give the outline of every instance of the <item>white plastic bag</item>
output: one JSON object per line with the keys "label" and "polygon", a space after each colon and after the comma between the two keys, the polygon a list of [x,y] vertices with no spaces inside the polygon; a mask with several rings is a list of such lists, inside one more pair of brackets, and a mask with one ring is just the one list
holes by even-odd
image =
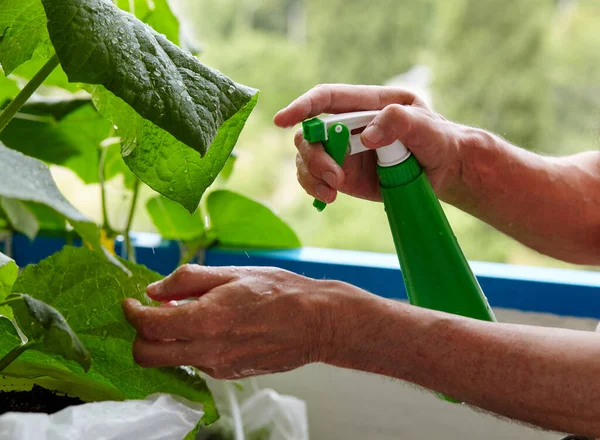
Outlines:
{"label": "white plastic bag", "polygon": [[308,426],[305,402],[292,396],[282,395],[271,389],[263,389],[243,402],[240,408],[244,427],[244,431],[248,433],[257,431],[264,427],[270,427],[270,435],[269,440],[308,440]]}
{"label": "white plastic bag", "polygon": [[[281,394],[272,389],[260,389],[256,381],[251,379],[243,384],[243,391],[236,393],[236,387],[231,383],[223,382],[210,388],[215,392],[222,392],[221,401],[228,400],[228,407],[220,407],[221,419],[213,426],[208,428],[208,433],[218,433],[228,440],[246,440],[251,439],[272,440],[308,440],[309,436],[306,403],[302,400],[295,397]],[[206,438],[210,438],[209,434]]]}
{"label": "white plastic bag", "polygon": [[107,401],[90,403],[69,407],[51,415],[39,413],[7,413],[0,417],[0,440],[76,440],[80,439],[109,440],[130,440],[134,439],[155,440],[181,440],[194,428],[203,415],[202,406],[187,402],[183,403],[166,394],[155,394],[144,400],[132,400],[120,402]]}

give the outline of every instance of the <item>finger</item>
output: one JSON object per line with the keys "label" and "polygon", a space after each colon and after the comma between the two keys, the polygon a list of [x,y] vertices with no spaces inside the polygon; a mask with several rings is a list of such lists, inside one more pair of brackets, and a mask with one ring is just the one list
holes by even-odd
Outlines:
{"label": "finger", "polygon": [[302,161],[309,173],[318,179],[325,181],[332,189],[337,189],[343,185],[344,177],[344,173],[342,169],[335,161],[325,150],[321,144],[311,144],[303,139],[299,141],[296,139],[296,145]]}
{"label": "finger", "polygon": [[174,300],[180,300],[192,297],[198,297],[220,285],[226,284],[236,278],[234,268],[228,267],[212,267],[189,264],[181,266],[171,274],[165,278],[148,286],[146,290],[149,297],[157,301],[164,302]]}
{"label": "finger", "polygon": [[415,94],[403,89],[378,86],[374,86],[336,84],[320,85],[307,92],[295,100],[287,107],[276,114],[273,122],[280,127],[290,127],[310,117],[318,116],[323,113],[339,113],[362,110],[379,110],[393,103],[411,105],[417,100]]}
{"label": "finger", "polygon": [[298,180],[300,184],[308,194],[326,203],[331,203],[335,200],[337,192],[332,188],[323,180],[317,178],[310,173],[299,153],[296,159]]}
{"label": "finger", "polygon": [[195,341],[150,341],[138,336],[134,342],[133,347],[133,357],[136,363],[143,367],[149,368],[190,365],[195,365],[197,361],[195,353]]}
{"label": "finger", "polygon": [[410,143],[412,138],[417,137],[420,139],[420,143],[429,144],[433,142],[437,143],[441,136],[439,129],[427,112],[420,108],[393,104],[388,106],[381,111],[365,129],[361,135],[361,139],[364,145],[369,148],[377,148],[388,145],[398,139],[403,142]]}
{"label": "finger", "polygon": [[[199,306],[196,301],[185,305],[176,307],[155,307],[142,305],[139,301],[130,298],[123,301],[122,306],[125,317],[141,336],[147,340],[157,341],[174,339],[181,340],[187,340],[195,338],[202,330],[203,324]],[[194,320],[190,319],[192,317],[196,318]]]}

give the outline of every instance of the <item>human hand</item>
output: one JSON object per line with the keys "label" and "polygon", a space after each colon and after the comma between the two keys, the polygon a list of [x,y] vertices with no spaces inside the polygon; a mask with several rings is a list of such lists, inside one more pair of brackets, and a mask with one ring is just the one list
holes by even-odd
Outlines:
{"label": "human hand", "polygon": [[[290,127],[307,119],[325,113],[340,113],[370,110],[382,110],[361,135],[363,145],[373,149],[390,144],[398,138],[412,152],[423,167],[434,189],[440,197],[460,176],[460,145],[470,128],[450,122],[430,109],[414,93],[398,88],[373,86],[333,85],[318,85],[294,101],[275,116],[274,123],[281,127]],[[367,152],[347,157],[341,169],[320,145],[310,145],[299,130],[295,137],[295,144],[298,150],[296,161],[299,182],[310,195],[328,203],[335,201],[338,191],[360,198],[375,201],[381,200],[376,169],[376,157],[374,152]]]}
{"label": "human hand", "polygon": [[[344,283],[311,279],[281,269],[253,267],[210,267],[185,264],[163,280],[148,286],[147,293],[153,299],[169,307],[147,307],[132,299],[125,300],[123,306],[126,318],[138,332],[133,348],[134,359],[142,366],[155,367],[192,365],[217,379],[232,379],[291,370],[311,362],[325,362],[333,342],[332,311],[343,304]],[[193,297],[198,299],[176,307],[172,302]]]}

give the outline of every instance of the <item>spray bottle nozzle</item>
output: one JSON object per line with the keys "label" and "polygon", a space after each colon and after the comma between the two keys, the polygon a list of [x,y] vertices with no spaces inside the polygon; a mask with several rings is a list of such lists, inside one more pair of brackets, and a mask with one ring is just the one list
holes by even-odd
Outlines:
{"label": "spray bottle nozzle", "polygon": [[[320,118],[314,118],[303,122],[302,126],[304,138],[311,143],[321,142],[329,155],[335,160],[338,165],[342,166],[346,156],[370,150],[361,142],[361,133],[373,120],[380,111],[365,111],[330,115]],[[406,160],[411,154],[400,141],[395,141],[391,144],[377,149],[378,165],[382,167],[391,167]],[[314,200],[313,205],[320,212],[324,210],[327,204],[319,200]]]}

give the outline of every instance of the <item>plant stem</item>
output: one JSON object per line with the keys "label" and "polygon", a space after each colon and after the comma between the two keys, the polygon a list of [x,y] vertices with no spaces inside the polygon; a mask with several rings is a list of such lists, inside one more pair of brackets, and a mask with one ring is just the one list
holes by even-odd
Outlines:
{"label": "plant stem", "polygon": [[58,56],[55,54],[35,75],[1,113],[0,116],[0,133],[3,131],[15,115],[31,96],[40,86],[49,75],[59,64]]}
{"label": "plant stem", "polygon": [[28,342],[16,347],[4,356],[0,361],[0,373],[21,355],[21,354],[33,345],[33,342]]}
{"label": "plant stem", "polygon": [[105,160],[107,153],[107,148],[99,148],[99,157],[98,176],[100,185],[101,193],[102,214],[103,222],[102,228],[104,229],[108,237],[112,237],[115,235],[114,231],[110,225],[108,214],[107,205],[106,195],[105,174]]}
{"label": "plant stem", "polygon": [[135,263],[136,262],[135,255],[135,251],[131,243],[131,239],[130,234],[136,207],[138,195],[139,194],[140,182],[139,178],[136,178],[134,185],[133,192],[133,196],[129,213],[126,227],[124,232],[126,249],[127,251],[127,259]]}
{"label": "plant stem", "polygon": [[9,304],[13,302],[16,302],[22,300],[21,296],[16,298],[13,298],[6,300],[2,302],[0,302],[0,306],[3,306]]}

